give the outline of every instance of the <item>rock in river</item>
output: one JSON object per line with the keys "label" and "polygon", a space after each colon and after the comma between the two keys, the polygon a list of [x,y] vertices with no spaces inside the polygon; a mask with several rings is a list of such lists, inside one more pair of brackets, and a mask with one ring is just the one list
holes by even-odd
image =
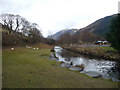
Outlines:
{"label": "rock in river", "polygon": [[75,71],[82,71],[83,69],[79,67],[71,66],[70,65],[69,69]]}
{"label": "rock in river", "polygon": [[57,58],[56,56],[53,52],[52,54],[51,52],[50,57],[49,59],[52,60],[58,60],[58,56]]}
{"label": "rock in river", "polygon": [[67,63],[63,63],[62,62],[61,67],[69,68],[71,66]]}
{"label": "rock in river", "polygon": [[91,72],[87,72],[86,75],[87,75],[94,78],[98,78],[102,77],[102,75],[96,72],[92,71]]}
{"label": "rock in river", "polygon": [[84,73],[84,74],[88,72],[84,71],[81,71],[80,73]]}
{"label": "rock in river", "polygon": [[50,56],[50,57],[55,58],[56,57],[55,54],[51,53]]}

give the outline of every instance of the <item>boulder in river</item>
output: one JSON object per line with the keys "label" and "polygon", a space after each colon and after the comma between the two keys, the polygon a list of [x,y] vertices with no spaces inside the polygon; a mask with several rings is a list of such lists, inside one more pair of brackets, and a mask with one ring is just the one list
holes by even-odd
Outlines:
{"label": "boulder in river", "polygon": [[82,71],[83,69],[79,67],[71,66],[70,65],[69,69],[75,71]]}
{"label": "boulder in river", "polygon": [[52,60],[58,60],[58,56],[57,58],[56,56],[53,52],[52,54],[51,52],[50,57],[49,59]]}
{"label": "boulder in river", "polygon": [[109,75],[103,75],[102,78],[107,79],[111,79]]}
{"label": "boulder in river", "polygon": [[69,68],[71,66],[67,63],[63,63],[62,62],[61,67]]}
{"label": "boulder in river", "polygon": [[55,54],[51,53],[50,56],[50,57],[55,58],[56,58]]}
{"label": "boulder in river", "polygon": [[74,67],[78,67],[84,69],[84,65],[82,63],[81,65],[77,65]]}
{"label": "boulder in river", "polygon": [[84,71],[81,71],[80,73],[84,73],[84,74],[88,72]]}
{"label": "boulder in river", "polygon": [[94,78],[98,78],[102,77],[102,75],[96,72],[92,71],[88,72],[85,74],[87,75]]}

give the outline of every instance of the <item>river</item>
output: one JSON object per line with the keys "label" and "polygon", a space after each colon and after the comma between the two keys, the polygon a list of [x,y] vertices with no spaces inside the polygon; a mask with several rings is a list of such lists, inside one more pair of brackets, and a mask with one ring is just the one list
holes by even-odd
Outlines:
{"label": "river", "polygon": [[[72,70],[76,70],[76,67],[74,66],[81,66],[81,64],[84,68],[79,72],[82,73],[83,73],[92,77],[96,75],[99,76],[101,77],[99,78],[110,79],[114,81],[120,81],[120,64],[119,66],[120,62],[119,64],[117,61],[106,60],[98,59],[100,60],[96,59],[91,59],[85,56],[78,54],[72,52],[64,49],[58,46],[56,46],[54,47],[55,53],[56,58],[53,59],[52,57],[51,60],[55,60],[63,62],[61,66],[65,67],[65,66],[62,65],[67,65],[66,67],[68,68]],[[70,67],[68,66],[69,64],[70,66]],[[78,71],[78,68],[77,69]]]}

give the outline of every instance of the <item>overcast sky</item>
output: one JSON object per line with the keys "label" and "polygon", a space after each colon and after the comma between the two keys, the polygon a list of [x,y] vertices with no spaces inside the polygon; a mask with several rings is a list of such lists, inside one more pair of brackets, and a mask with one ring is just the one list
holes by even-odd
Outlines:
{"label": "overcast sky", "polygon": [[63,29],[70,28],[75,28],[79,29],[84,27],[90,24],[99,19],[109,15],[116,14],[118,11],[118,1],[120,0],[0,0],[0,13],[5,13],[18,14],[21,16],[25,17],[30,22],[39,24],[40,30],[41,28],[42,34],[46,37],[49,33],[53,34]]}

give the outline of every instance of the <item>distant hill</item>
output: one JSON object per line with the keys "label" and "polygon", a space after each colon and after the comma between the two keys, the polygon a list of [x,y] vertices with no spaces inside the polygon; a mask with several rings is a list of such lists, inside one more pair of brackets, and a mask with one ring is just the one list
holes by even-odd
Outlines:
{"label": "distant hill", "polygon": [[48,36],[48,38],[51,38],[57,40],[59,39],[61,35],[68,33],[72,35],[78,31],[78,29],[66,29],[62,30],[54,34],[55,35]]}
{"label": "distant hill", "polygon": [[91,24],[84,28],[78,30],[76,33],[79,33],[85,31],[94,33],[94,34],[102,37],[106,37],[105,36],[108,31],[110,31],[110,25],[112,20],[116,15],[115,13],[114,15],[108,16],[100,19]]}
{"label": "distant hill", "polygon": [[96,35],[104,38],[106,34],[106,33],[110,31],[110,25],[112,20],[116,15],[115,13],[114,15],[108,16],[105,17],[100,19],[85,27],[80,29],[68,29],[62,30],[58,32],[53,35],[52,35],[47,38],[51,38],[57,40],[58,40],[61,35],[68,33],[72,34],[70,35],[77,34],[77,35],[80,34],[82,32],[90,32]]}

